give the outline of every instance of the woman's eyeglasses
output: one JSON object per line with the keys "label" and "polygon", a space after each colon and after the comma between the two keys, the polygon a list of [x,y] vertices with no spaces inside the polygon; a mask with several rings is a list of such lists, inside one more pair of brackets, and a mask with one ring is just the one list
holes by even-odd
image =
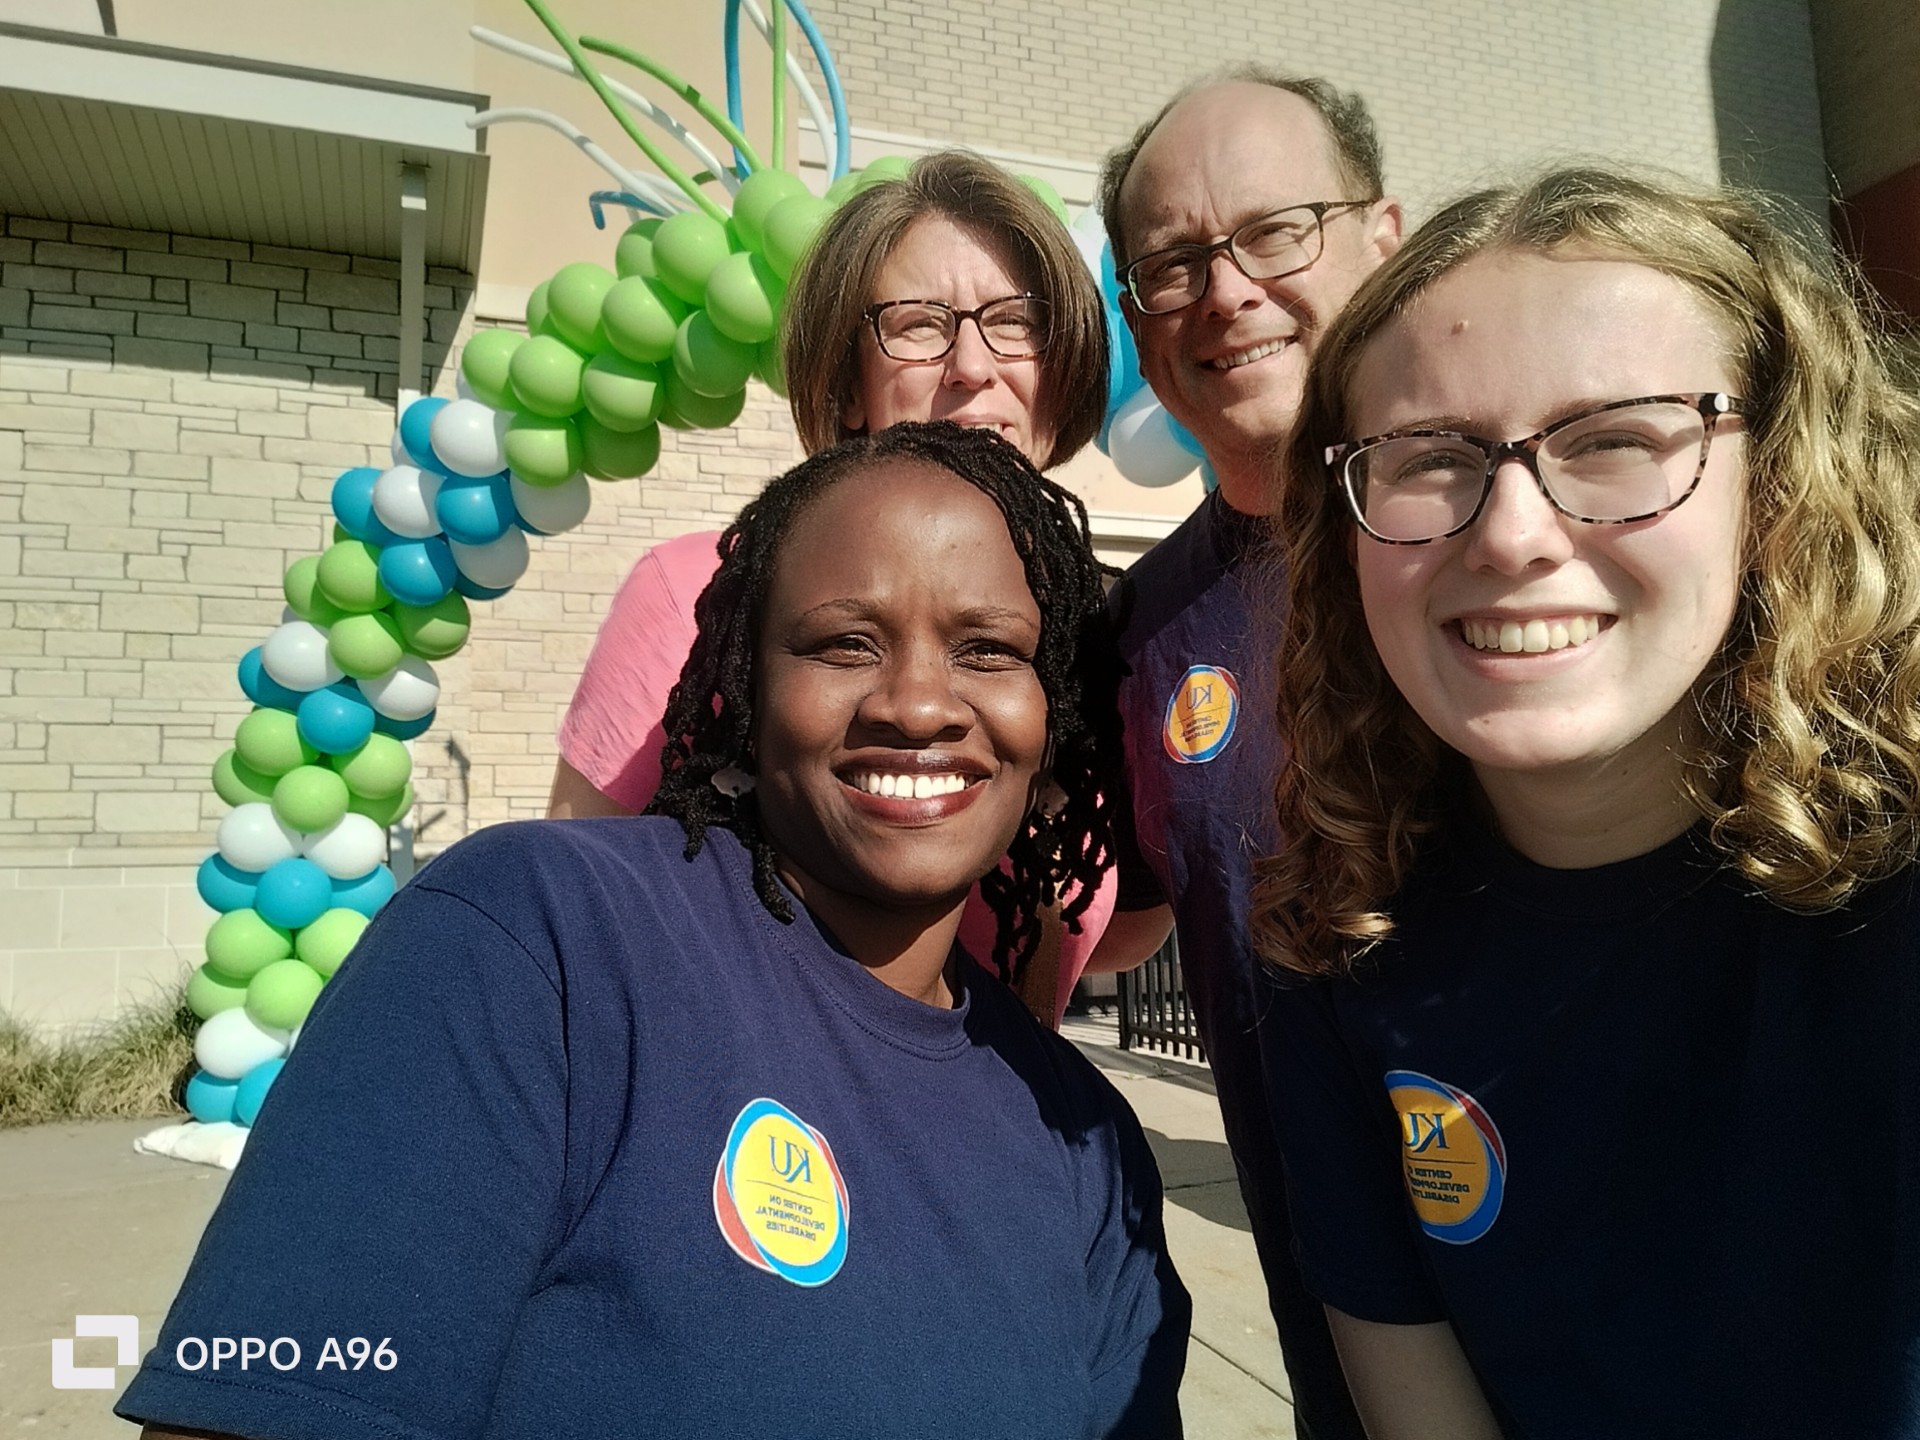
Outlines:
{"label": "woman's eyeglasses", "polygon": [[1032,294],[1001,297],[969,310],[959,310],[941,301],[909,299],[877,303],[864,312],[882,352],[894,360],[909,363],[930,363],[943,358],[954,348],[962,322],[972,320],[988,350],[1001,359],[1026,359],[1043,353],[1050,341],[1050,307],[1047,301]]}
{"label": "woman's eyeglasses", "polygon": [[1743,414],[1744,401],[1723,392],[1695,392],[1613,401],[1571,415],[1527,438],[1498,442],[1446,429],[1407,429],[1328,447],[1323,457],[1363,529],[1373,538],[1390,544],[1415,545],[1449,537],[1468,529],[1481,514],[1499,465],[1512,458],[1524,464],[1547,499],[1560,514],[1590,524],[1623,524],[1657,517],[1681,505],[1699,484],[1715,429],[1724,416]]}

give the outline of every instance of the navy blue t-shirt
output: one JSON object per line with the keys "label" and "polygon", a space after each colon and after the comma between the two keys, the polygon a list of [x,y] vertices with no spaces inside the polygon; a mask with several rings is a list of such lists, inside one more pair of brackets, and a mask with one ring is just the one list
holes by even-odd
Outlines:
{"label": "navy blue t-shirt", "polygon": [[[958,1008],[938,1010],[894,993],[833,944],[796,904],[797,923],[780,925],[752,894],[748,855],[718,829],[691,863],[675,821],[620,819],[501,826],[464,841],[432,864],[384,910],[322,997],[272,1094],[157,1343],[118,1408],[129,1417],[279,1440],[415,1437],[1163,1436],[1175,1433],[1190,1306],[1164,1250],[1159,1177],[1138,1125],[1120,1097],[1072,1047],[1034,1023],[1013,995],[968,961]],[[180,1341],[215,1336],[289,1337],[301,1347],[298,1366],[182,1370]],[[385,1341],[391,1368],[321,1366],[327,1339]]]}
{"label": "navy blue t-shirt", "polygon": [[1119,908],[1128,911],[1172,904],[1184,979],[1207,1056],[1283,1348],[1298,1418],[1315,1440],[1361,1440],[1320,1304],[1305,1291],[1293,1257],[1280,1155],[1273,1135],[1257,1026],[1270,984],[1249,942],[1248,921],[1253,862],[1277,847],[1272,791],[1280,755],[1273,714],[1273,662],[1280,634],[1278,558],[1265,542],[1266,522],[1233,510],[1216,491],[1175,532],[1138,561],[1115,589],[1115,610],[1123,626],[1121,649],[1130,671],[1121,688],[1131,825],[1119,835]]}
{"label": "navy blue t-shirt", "polygon": [[1838,1437],[1861,1440],[1920,1435],[1920,949],[1912,871],[1878,885],[1835,914],[1794,915],[1761,898],[1693,834],[1625,863],[1574,872],[1535,866],[1474,827],[1461,826],[1391,908],[1397,930],[1353,976],[1284,990],[1265,1029],[1307,1283],[1331,1306],[1387,1324],[1450,1320],[1509,1434],[1555,1440],[1589,1437]]}

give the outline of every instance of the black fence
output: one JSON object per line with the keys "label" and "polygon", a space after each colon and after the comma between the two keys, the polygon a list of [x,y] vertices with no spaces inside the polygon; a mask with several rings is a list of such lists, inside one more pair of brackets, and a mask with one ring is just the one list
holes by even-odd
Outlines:
{"label": "black fence", "polygon": [[1191,1005],[1184,987],[1176,940],[1170,934],[1164,946],[1141,966],[1118,974],[1119,1043],[1123,1049],[1141,1048],[1204,1062],[1205,1056]]}

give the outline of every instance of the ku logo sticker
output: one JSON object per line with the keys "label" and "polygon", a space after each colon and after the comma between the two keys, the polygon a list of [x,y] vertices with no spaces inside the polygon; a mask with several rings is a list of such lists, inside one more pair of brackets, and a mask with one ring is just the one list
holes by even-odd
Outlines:
{"label": "ku logo sticker", "polygon": [[1197,665],[1188,669],[1169,698],[1163,729],[1163,740],[1167,755],[1177,763],[1196,764],[1210,762],[1223,751],[1231,739],[1237,723],[1240,696],[1238,682],[1228,670],[1210,665]]}
{"label": "ku logo sticker", "polygon": [[1488,1114],[1470,1094],[1417,1072],[1394,1070],[1384,1076],[1390,1099],[1400,1119],[1405,1179],[1419,1223],[1428,1236],[1450,1244],[1468,1244],[1482,1237],[1494,1225],[1503,1199],[1507,1165],[1504,1143]]}
{"label": "ku logo sticker", "polygon": [[748,1263],[800,1286],[814,1287],[831,1280],[843,1264],[847,1250],[848,1196],[845,1182],[824,1136],[778,1102],[760,1097],[747,1104],[734,1120],[714,1178],[713,1201],[716,1220],[729,1246]]}

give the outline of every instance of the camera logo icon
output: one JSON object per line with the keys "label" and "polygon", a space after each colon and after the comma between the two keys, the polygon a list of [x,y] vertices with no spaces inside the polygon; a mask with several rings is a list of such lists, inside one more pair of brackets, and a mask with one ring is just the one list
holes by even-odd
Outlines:
{"label": "camera logo icon", "polygon": [[[73,1338],[57,1337],[52,1340],[51,1380],[53,1388],[61,1390],[108,1390],[118,1388],[117,1368],[135,1366],[140,1362],[139,1319],[132,1315],[80,1315],[75,1317]],[[74,1364],[74,1339],[88,1337],[113,1338],[116,1342],[116,1366],[81,1367]]]}

